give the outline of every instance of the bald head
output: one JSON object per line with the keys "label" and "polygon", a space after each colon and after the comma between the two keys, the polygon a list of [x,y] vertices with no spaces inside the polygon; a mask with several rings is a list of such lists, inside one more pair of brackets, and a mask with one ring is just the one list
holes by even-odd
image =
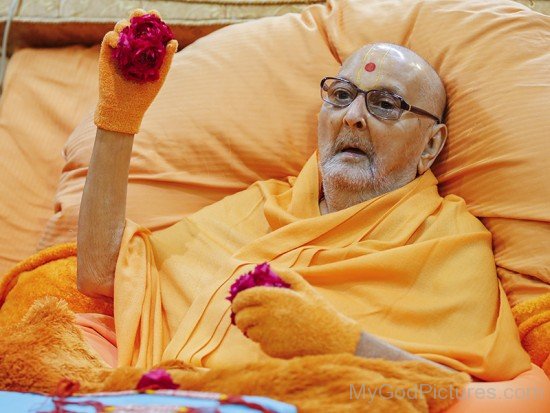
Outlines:
{"label": "bald head", "polygon": [[[374,43],[365,45],[356,51],[343,62],[340,74],[350,68],[349,72],[355,72],[353,81],[360,87],[362,77],[375,76],[378,82],[374,86],[384,86],[392,75],[395,82],[408,84],[411,90],[407,91],[416,98],[415,104],[442,119],[446,104],[446,95],[444,86],[438,74],[427,61],[411,50],[405,47],[389,43]],[[402,96],[407,100],[408,96]]]}
{"label": "bald head", "polygon": [[335,78],[325,80],[322,91],[324,103],[319,114],[318,131],[319,164],[325,198],[329,212],[340,210],[391,191],[405,185],[428,170],[443,147],[447,134],[447,127],[441,121],[447,101],[443,84],[437,73],[424,59],[405,47],[386,43],[376,43],[363,46],[346,59]]}

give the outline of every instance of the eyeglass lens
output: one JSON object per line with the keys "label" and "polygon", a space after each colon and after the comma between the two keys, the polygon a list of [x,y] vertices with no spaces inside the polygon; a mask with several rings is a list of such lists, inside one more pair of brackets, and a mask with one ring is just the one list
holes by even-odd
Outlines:
{"label": "eyeglass lens", "polygon": [[[367,92],[366,101],[367,108],[372,115],[385,119],[394,120],[399,118],[401,114],[401,101],[388,92],[376,90]],[[353,84],[336,79],[326,79],[321,90],[323,100],[337,107],[345,107],[351,104],[355,99],[359,93],[357,89]]]}

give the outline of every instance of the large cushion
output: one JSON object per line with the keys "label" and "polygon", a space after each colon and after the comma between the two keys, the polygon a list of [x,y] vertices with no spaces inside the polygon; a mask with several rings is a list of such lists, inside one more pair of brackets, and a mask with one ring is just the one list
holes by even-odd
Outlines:
{"label": "large cushion", "polygon": [[[385,41],[405,45],[427,59],[441,75],[448,93],[447,121],[451,135],[435,169],[442,195],[453,193],[465,198],[471,212],[478,216],[492,232],[499,274],[513,304],[549,290],[550,274],[550,182],[544,168],[549,155],[548,136],[550,117],[546,116],[550,84],[550,54],[546,53],[550,42],[550,18],[512,1],[457,0],[329,0],[326,5],[313,5],[300,14],[289,14],[226,27],[192,44],[177,55],[165,85],[145,117],[141,132],[137,135],[130,169],[127,216],[154,231],[167,227],[193,211],[246,187],[256,180],[296,175],[316,146],[316,115],[320,109],[319,81],[323,76],[336,74],[343,59],[366,42]],[[71,136],[65,148],[67,160],[56,200],[58,211],[52,218],[42,240],[41,247],[75,239],[79,203],[95,133],[90,114]]]}

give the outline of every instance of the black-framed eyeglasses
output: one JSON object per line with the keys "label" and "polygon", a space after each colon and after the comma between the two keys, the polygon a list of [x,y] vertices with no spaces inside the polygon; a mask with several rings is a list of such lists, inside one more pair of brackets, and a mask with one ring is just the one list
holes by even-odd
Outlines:
{"label": "black-framed eyeglasses", "polygon": [[369,113],[376,117],[388,120],[398,120],[404,111],[409,111],[421,115],[432,117],[439,125],[443,121],[436,116],[424,110],[409,104],[400,96],[391,92],[383,90],[373,90],[365,91],[359,88],[354,84],[346,79],[335,77],[324,77],[321,82],[321,96],[324,101],[336,107],[344,108],[350,105],[360,93],[364,94],[366,106]]}

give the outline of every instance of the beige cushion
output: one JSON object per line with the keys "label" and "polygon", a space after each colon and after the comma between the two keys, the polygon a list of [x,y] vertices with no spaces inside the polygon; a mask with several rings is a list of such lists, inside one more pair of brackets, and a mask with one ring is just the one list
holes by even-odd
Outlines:
{"label": "beige cushion", "polygon": [[544,14],[550,15],[550,0],[518,0],[519,2],[524,4],[536,11],[537,11]]}
{"label": "beige cushion", "polygon": [[[9,36],[11,48],[29,46],[34,47],[57,46],[77,44],[92,45],[100,42],[104,33],[111,29],[114,23],[127,16],[131,10],[140,7],[146,10],[157,9],[170,26],[182,47],[199,38],[221,27],[231,24],[248,21],[267,16],[276,16],[299,11],[310,4],[324,2],[320,0],[202,0],[198,1],[180,0],[140,1],[118,0],[85,0],[79,1],[47,0],[21,0],[13,19]],[[2,34],[12,0],[0,0],[0,26]]]}

